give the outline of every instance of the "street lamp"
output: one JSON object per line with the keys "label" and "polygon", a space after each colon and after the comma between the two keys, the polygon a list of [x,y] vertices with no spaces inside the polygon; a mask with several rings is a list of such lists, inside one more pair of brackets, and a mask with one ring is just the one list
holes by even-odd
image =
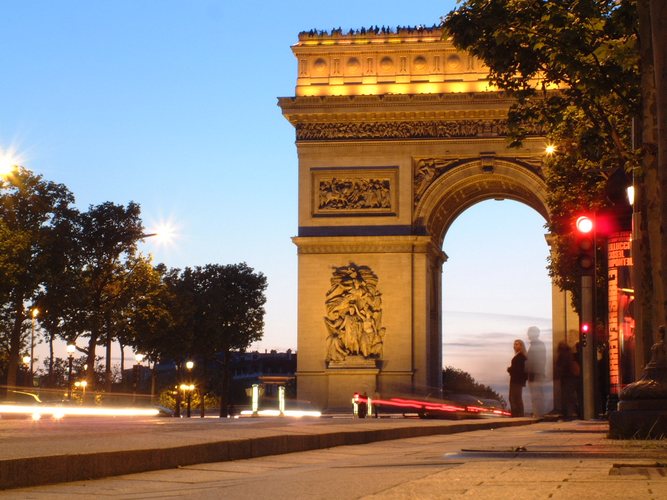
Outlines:
{"label": "street lamp", "polygon": [[195,385],[190,383],[191,384],[182,384],[181,383],[180,388],[183,392],[187,392],[187,412],[186,414],[187,418],[191,418],[191,405],[192,393],[195,389]]}
{"label": "street lamp", "polygon": [[72,395],[72,375],[73,355],[76,349],[75,344],[69,343],[66,348],[68,355],[68,400],[71,401]]}
{"label": "street lamp", "polygon": [[[191,383],[186,384],[188,392],[187,397],[187,418],[191,418],[191,404],[192,392],[194,389],[194,385]],[[188,380],[192,381],[191,377],[191,373],[194,366],[194,361],[188,360],[185,364],[186,368],[188,372]]]}
{"label": "street lamp", "polygon": [[86,380],[83,380],[79,381],[75,381],[74,386],[81,389],[82,391],[82,397],[81,402],[85,401],[85,394],[87,385],[87,381]]}
{"label": "street lamp", "polygon": [[139,379],[141,363],[145,356],[144,354],[140,353],[136,353],[135,356],[136,363],[133,368],[133,402],[136,402],[136,395],[139,383]]}

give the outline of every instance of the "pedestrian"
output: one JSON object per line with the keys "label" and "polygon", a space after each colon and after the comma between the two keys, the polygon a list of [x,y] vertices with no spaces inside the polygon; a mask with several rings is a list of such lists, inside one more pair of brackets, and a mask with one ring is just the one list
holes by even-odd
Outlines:
{"label": "pedestrian", "polygon": [[580,366],[576,359],[570,347],[565,341],[561,341],[558,345],[557,350],[557,357],[555,366],[554,379],[560,381],[560,398],[562,419],[567,420],[574,418],[577,414],[577,397],[578,393],[577,389],[580,372]]}
{"label": "pedestrian", "polygon": [[527,353],[526,370],[528,378],[528,388],[530,393],[532,413],[534,417],[540,417],[544,415],[544,400],[543,389],[546,376],[545,372],[546,364],[546,348],[544,343],[539,339],[540,333],[539,327],[532,326],[528,328],[527,334],[529,341],[529,347]]}
{"label": "pedestrian", "polygon": [[522,340],[516,339],[513,344],[515,354],[511,361],[511,365],[507,368],[510,378],[509,398],[511,413],[511,417],[524,417],[524,408],[522,396],[522,392],[523,388],[526,384],[527,376],[525,368],[527,358],[525,345]]}

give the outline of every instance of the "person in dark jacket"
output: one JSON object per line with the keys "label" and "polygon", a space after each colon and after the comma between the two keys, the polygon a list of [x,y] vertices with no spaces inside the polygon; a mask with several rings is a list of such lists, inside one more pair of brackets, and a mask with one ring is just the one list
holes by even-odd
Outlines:
{"label": "person in dark jacket", "polygon": [[524,417],[524,408],[522,396],[522,392],[523,388],[526,384],[527,376],[525,368],[527,358],[525,345],[522,340],[518,339],[513,342],[513,347],[515,354],[511,361],[511,365],[507,369],[510,376],[509,400],[512,417]]}
{"label": "person in dark jacket", "polygon": [[554,373],[554,379],[560,382],[561,406],[561,411],[563,419],[567,420],[577,417],[578,413],[577,408],[578,393],[577,388],[579,384],[580,366],[576,359],[569,345],[562,340],[558,345],[557,350],[557,358]]}

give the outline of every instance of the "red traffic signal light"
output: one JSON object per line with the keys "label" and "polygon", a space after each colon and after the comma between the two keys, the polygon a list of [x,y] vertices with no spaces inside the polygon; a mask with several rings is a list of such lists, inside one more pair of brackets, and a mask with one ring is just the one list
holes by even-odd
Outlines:
{"label": "red traffic signal light", "polygon": [[595,225],[593,219],[588,216],[584,215],[577,218],[575,222],[576,233],[573,235],[576,243],[575,251],[577,255],[577,263],[579,272],[583,274],[592,274],[595,266]]}
{"label": "red traffic signal light", "polygon": [[584,322],[580,324],[580,330],[582,334],[586,334],[590,332],[590,323]]}
{"label": "red traffic signal light", "polygon": [[590,217],[586,216],[579,216],[576,221],[576,227],[578,232],[582,234],[586,234],[591,233],[594,227],[593,221]]}

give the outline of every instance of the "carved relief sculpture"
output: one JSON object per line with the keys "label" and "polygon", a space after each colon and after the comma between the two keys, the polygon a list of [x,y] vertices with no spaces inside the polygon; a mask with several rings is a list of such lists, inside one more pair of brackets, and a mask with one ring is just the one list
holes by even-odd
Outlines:
{"label": "carved relief sculpture", "polygon": [[454,162],[450,159],[429,158],[427,159],[421,159],[416,163],[414,177],[414,195],[415,205],[417,204],[427,189],[431,184],[445,169]]}
{"label": "carved relief sculpture", "polygon": [[353,178],[345,179],[337,178],[319,180],[319,209],[387,209],[391,209],[390,188],[390,179],[375,179]]}
{"label": "carved relief sculpture", "polygon": [[385,328],[381,326],[382,312],[381,295],[377,288],[378,278],[369,267],[351,264],[335,268],[331,280],[331,287],[327,293],[325,302],[327,313],[324,319],[327,331],[327,362],[343,361],[349,356],[360,356],[366,359],[381,358]]}

